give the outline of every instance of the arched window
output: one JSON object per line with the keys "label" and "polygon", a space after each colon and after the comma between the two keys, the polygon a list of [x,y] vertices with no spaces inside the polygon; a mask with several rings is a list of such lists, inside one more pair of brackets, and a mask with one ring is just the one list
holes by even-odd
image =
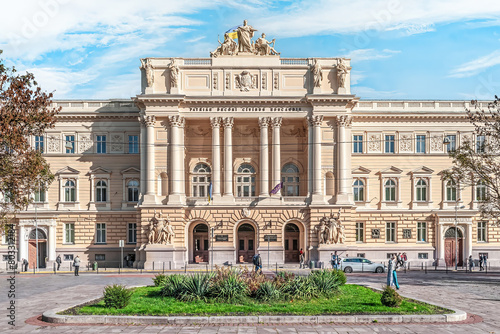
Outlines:
{"label": "arched window", "polygon": [[96,184],[96,202],[106,202],[107,200],[107,185],[106,181],[102,180],[99,180]]}
{"label": "arched window", "polygon": [[446,183],[446,201],[457,201],[457,186],[455,181],[453,180],[451,180]]}
{"label": "arched window", "polygon": [[287,163],[282,169],[282,179],[283,185],[282,192],[283,196],[299,196],[299,170],[296,165],[292,163]]}
{"label": "arched window", "polygon": [[386,181],[384,185],[385,191],[385,201],[392,201],[392,202],[396,201],[396,183],[394,180],[390,179]]}
{"label": "arched window", "polygon": [[129,180],[127,184],[127,190],[128,196],[127,198],[129,202],[138,202],[139,200],[139,182],[136,180]]}
{"label": "arched window", "polygon": [[363,181],[359,179],[355,179],[354,183],[353,184],[353,191],[354,201],[357,202],[362,202],[365,200],[364,197],[364,188],[365,186]]}
{"label": "arched window", "polygon": [[236,175],[236,191],[237,197],[251,197],[255,196],[255,176],[256,172],[253,166],[249,164],[242,164],[238,169]]}
{"label": "arched window", "polygon": [[208,196],[208,192],[211,181],[211,169],[207,164],[203,163],[199,163],[193,168],[192,179],[192,197],[201,197],[203,198]]}
{"label": "arched window", "polygon": [[424,202],[427,201],[427,184],[425,180],[421,179],[419,179],[416,184],[416,201],[420,201]]}
{"label": "arched window", "polygon": [[476,185],[476,201],[485,201],[487,196],[487,189],[486,182],[483,180],[479,180]]}
{"label": "arched window", "polygon": [[64,186],[65,202],[75,202],[76,200],[76,191],[75,182],[72,180],[67,180]]}

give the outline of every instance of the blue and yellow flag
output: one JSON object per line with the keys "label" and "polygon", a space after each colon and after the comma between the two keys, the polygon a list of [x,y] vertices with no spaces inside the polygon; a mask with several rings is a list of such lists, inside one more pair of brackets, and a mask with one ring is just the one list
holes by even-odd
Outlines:
{"label": "blue and yellow flag", "polygon": [[225,33],[227,33],[230,38],[233,39],[237,39],[237,31],[235,31],[240,25],[236,26],[235,26],[226,31]]}
{"label": "blue and yellow flag", "polygon": [[210,204],[213,199],[212,192],[213,194],[213,187],[212,183],[209,184],[208,193],[208,201]]}

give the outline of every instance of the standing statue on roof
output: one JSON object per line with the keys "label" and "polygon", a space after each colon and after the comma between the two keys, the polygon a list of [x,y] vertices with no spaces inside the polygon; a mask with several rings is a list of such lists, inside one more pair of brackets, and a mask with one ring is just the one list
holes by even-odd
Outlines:
{"label": "standing statue on roof", "polygon": [[253,53],[254,51],[254,47],[253,47],[251,39],[252,39],[256,30],[251,26],[247,24],[247,20],[244,20],[243,24],[244,25],[237,28],[238,42],[238,51],[241,52],[248,52]]}

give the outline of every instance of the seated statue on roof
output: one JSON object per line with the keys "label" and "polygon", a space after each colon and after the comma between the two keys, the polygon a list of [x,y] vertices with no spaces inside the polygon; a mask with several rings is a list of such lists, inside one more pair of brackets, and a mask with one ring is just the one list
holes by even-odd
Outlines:
{"label": "seated statue on roof", "polygon": [[233,55],[236,53],[237,49],[237,43],[231,38],[230,38],[228,33],[225,33],[224,37],[224,41],[222,44],[219,39],[219,44],[220,44],[216,50],[210,53],[212,57],[216,57],[220,55]]}

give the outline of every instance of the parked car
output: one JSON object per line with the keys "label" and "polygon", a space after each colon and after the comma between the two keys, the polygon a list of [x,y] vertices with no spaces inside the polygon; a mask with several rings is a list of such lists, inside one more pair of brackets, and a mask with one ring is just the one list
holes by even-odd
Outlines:
{"label": "parked car", "polygon": [[383,273],[385,270],[384,265],[379,263],[375,263],[367,259],[358,257],[351,257],[349,258],[345,258],[341,260],[342,270],[346,273],[350,273],[354,271],[359,272],[370,272]]}

